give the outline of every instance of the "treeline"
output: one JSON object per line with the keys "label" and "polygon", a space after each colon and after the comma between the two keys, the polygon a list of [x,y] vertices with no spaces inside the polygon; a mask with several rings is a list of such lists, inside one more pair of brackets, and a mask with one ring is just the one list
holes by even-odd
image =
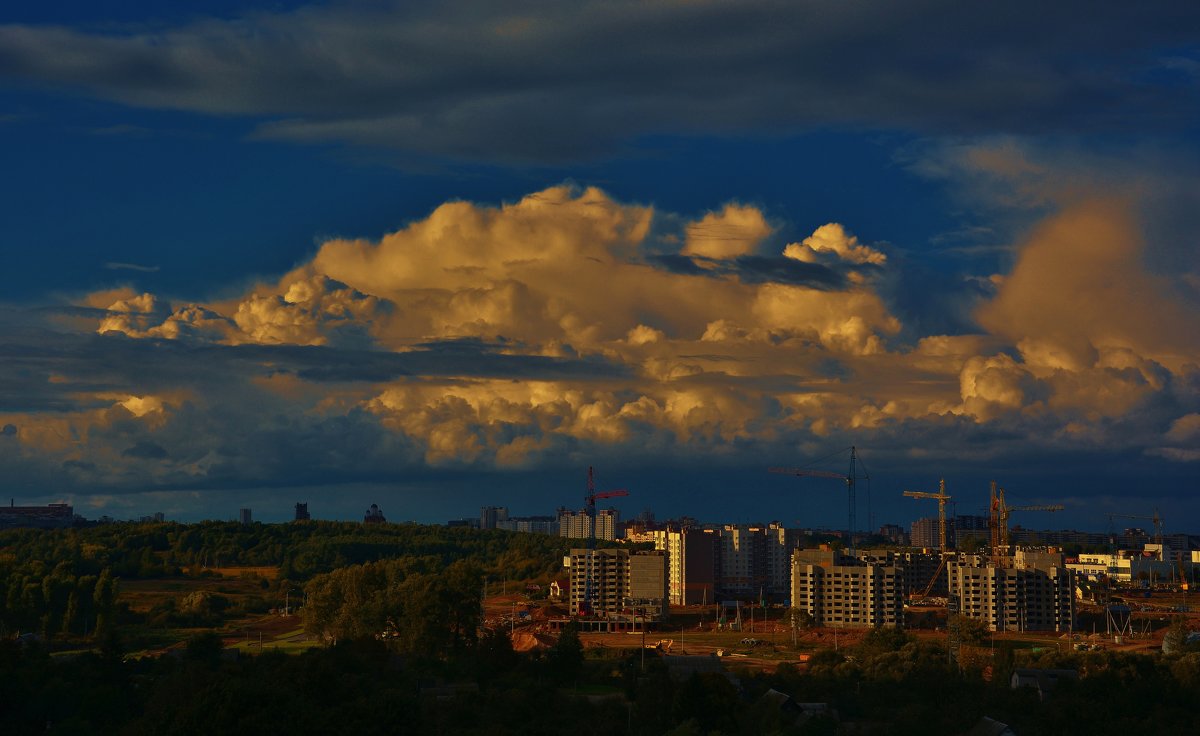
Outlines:
{"label": "treeline", "polygon": [[37,564],[24,566],[7,572],[0,581],[0,637],[25,632],[35,632],[48,639],[58,635],[101,637],[109,632],[116,618],[117,581],[106,568],[99,575],[76,574],[68,563],[61,562],[50,571],[41,570]]}
{"label": "treeline", "polygon": [[[331,571],[384,560],[401,560],[388,568],[430,574],[462,559],[478,577],[471,590],[474,596],[485,575],[493,580],[545,578],[557,574],[571,541],[545,535],[414,525],[366,526],[352,523],[314,522],[269,525],[208,522],[197,524],[109,524],[62,530],[25,529],[0,531],[0,636],[33,631],[47,638],[70,636],[94,638],[112,624],[118,609],[118,580],[204,574],[212,566],[278,566],[280,583],[298,583]],[[220,596],[191,603],[183,601],[179,610],[155,611],[155,622],[194,625],[208,625],[219,619]]]}
{"label": "treeline", "polygon": [[280,566],[281,577],[298,581],[344,566],[403,556],[434,556],[446,563],[462,558],[477,559],[486,572],[525,580],[552,573],[568,550],[571,542],[555,536],[411,524],[367,525],[343,522],[311,521],[299,523],[245,525],[233,522],[114,524],[59,530],[23,529],[0,531],[0,573],[6,572],[4,566],[39,561],[51,570],[65,561],[75,575],[98,574],[106,568],[120,578],[149,578],[199,572],[209,567],[248,566]]}
{"label": "treeline", "polygon": [[326,641],[378,638],[389,640],[398,652],[428,656],[446,652],[458,653],[475,646],[479,627],[483,573],[477,561],[460,560],[444,566],[436,557],[405,558],[345,567],[313,578],[305,587],[305,603],[302,612],[306,632]]}
{"label": "treeline", "polygon": [[[947,665],[945,649],[893,631],[870,635],[858,646],[816,652],[805,672],[784,664],[775,672],[675,673],[659,655],[600,649],[583,658],[577,637],[568,632],[549,650],[516,654],[503,630],[485,633],[475,644],[434,656],[398,654],[392,643],[364,637],[294,656],[272,653],[228,659],[214,634],[193,638],[182,656],[123,661],[115,642],[98,654],[52,659],[40,650],[0,641],[0,682],[5,682],[0,733],[147,734],[442,734],[579,734],[583,736],[799,735],[849,733],[884,736],[967,733],[984,715],[1006,723],[1023,736],[1087,733],[1091,736],[1194,733],[1200,678],[1200,652],[1173,658],[1135,654],[1048,654],[1019,661],[1023,665],[1069,667],[1082,673],[1079,682],[1063,681],[1043,702],[1032,689],[1011,690],[1002,661],[989,682],[976,668],[962,672]],[[827,703],[833,712],[804,722],[772,690],[797,703]]]}

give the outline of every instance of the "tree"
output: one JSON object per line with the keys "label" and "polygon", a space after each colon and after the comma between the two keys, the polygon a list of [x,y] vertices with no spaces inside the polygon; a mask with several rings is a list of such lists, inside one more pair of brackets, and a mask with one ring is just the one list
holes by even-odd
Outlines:
{"label": "tree", "polygon": [[806,630],[812,628],[815,624],[815,618],[807,611],[796,607],[788,608],[787,618],[791,627],[796,630]]}
{"label": "tree", "polygon": [[548,652],[548,662],[552,675],[565,680],[574,681],[578,675],[582,666],[583,656],[583,646],[578,634],[578,627],[574,622],[570,622],[562,630],[556,643]]}

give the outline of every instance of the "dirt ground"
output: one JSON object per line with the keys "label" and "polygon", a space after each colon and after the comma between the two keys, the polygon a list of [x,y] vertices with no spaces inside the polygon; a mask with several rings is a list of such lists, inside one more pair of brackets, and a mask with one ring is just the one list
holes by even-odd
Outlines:
{"label": "dirt ground", "polygon": [[[693,607],[672,608],[671,624],[645,632],[645,644],[675,654],[706,656],[720,652],[729,665],[740,664],[772,670],[783,661],[803,665],[812,651],[822,648],[852,646],[860,642],[867,630],[817,628],[793,634],[783,619],[783,609],[767,609],[764,621],[762,608],[756,610],[753,622],[744,610],[741,630],[715,628],[716,607]],[[1126,604],[1131,606],[1130,634],[1126,633],[1118,643],[1112,634],[1105,635],[1102,607],[1079,603],[1080,630],[1073,632],[997,632],[989,636],[989,646],[976,648],[983,657],[993,642],[1006,642],[1021,649],[1090,649],[1150,653],[1160,650],[1163,637],[1173,617],[1185,616],[1194,630],[1200,630],[1200,594],[1156,590],[1150,598],[1127,598]],[[516,636],[524,632],[545,645],[549,640],[545,618],[566,616],[566,607],[526,601],[518,594],[489,598],[485,606],[489,623],[510,627]],[[925,628],[908,627],[908,632],[924,640],[945,641],[945,608],[909,608],[908,615]],[[588,648],[617,648],[635,650],[642,646],[642,632],[630,633],[582,633],[581,639]],[[756,643],[743,643],[750,638]]]}

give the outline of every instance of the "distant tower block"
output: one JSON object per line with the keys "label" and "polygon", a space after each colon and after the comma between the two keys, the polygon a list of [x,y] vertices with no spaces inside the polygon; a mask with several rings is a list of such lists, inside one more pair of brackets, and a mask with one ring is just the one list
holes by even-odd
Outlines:
{"label": "distant tower block", "polygon": [[252,524],[252,514],[250,508],[241,508],[239,511],[239,521],[243,524],[248,525]]}
{"label": "distant tower block", "polygon": [[310,520],[310,516],[307,503],[301,503],[297,502],[295,505],[295,514],[294,521],[301,521]]}
{"label": "distant tower block", "polygon": [[365,524],[382,524],[387,522],[381,509],[376,504],[372,504],[365,514],[363,522]]}

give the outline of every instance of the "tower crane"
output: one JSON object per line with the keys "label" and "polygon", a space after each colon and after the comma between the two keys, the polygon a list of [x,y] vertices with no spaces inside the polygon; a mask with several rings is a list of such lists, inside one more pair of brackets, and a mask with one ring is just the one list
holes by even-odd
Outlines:
{"label": "tower crane", "polygon": [[904,490],[902,496],[920,499],[936,499],[938,503],[938,520],[939,548],[944,558],[949,550],[947,545],[946,522],[945,505],[952,497],[945,493],[945,480],[940,478],[938,493]]}
{"label": "tower crane", "polygon": [[1016,511],[1039,511],[1052,512],[1061,511],[1065,508],[1062,504],[1042,505],[1008,506],[1005,500],[1005,490],[992,480],[990,490],[990,510],[989,525],[991,529],[991,548],[994,561],[998,563],[1001,557],[1007,553],[1010,544],[1008,520],[1011,512]]}
{"label": "tower crane", "polygon": [[856,513],[856,483],[859,477],[868,481],[868,496],[870,487],[869,482],[871,477],[864,471],[860,476],[855,465],[858,461],[856,447],[852,446],[849,449],[849,472],[845,474],[829,471],[803,467],[768,467],[769,472],[804,477],[815,477],[842,480],[846,485],[848,496],[848,522],[847,537],[850,554],[854,556],[855,548],[854,536],[857,530]]}
{"label": "tower crane", "polygon": [[1143,520],[1148,520],[1153,522],[1155,531],[1155,543],[1159,545],[1163,544],[1163,520],[1156,508],[1153,516],[1145,516],[1121,514],[1112,513],[1108,514],[1110,526],[1110,535],[1113,530],[1113,518],[1121,518]]}
{"label": "tower crane", "polygon": [[594,611],[593,602],[595,597],[594,574],[594,555],[596,536],[596,500],[599,499],[628,496],[628,490],[620,489],[599,492],[595,491],[594,468],[589,465],[585,501],[585,514],[587,518],[588,532],[585,561],[584,582],[584,597],[579,609],[580,615],[589,615]]}

